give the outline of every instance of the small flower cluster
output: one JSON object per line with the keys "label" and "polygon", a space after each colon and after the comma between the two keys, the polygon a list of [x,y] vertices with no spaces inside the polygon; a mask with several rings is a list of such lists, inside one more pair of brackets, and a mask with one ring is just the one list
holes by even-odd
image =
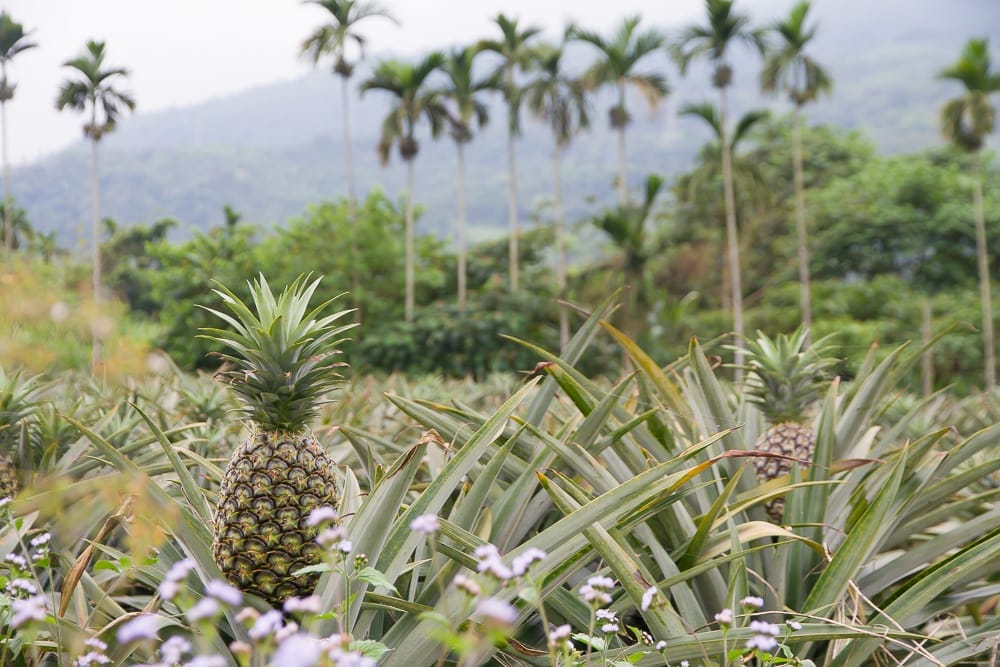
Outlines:
{"label": "small flower cluster", "polygon": [[50,532],[41,532],[30,540],[30,558],[15,552],[6,553],[2,564],[8,571],[7,581],[3,591],[10,597],[16,599],[29,598],[38,594],[38,590],[35,580],[34,567],[45,567],[49,556]]}
{"label": "small flower cluster", "polygon": [[489,575],[500,581],[507,581],[511,579],[515,576],[512,568],[505,564],[502,559],[498,548],[492,544],[485,544],[474,549],[474,555],[477,559],[477,572]]}
{"label": "small flower cluster", "polygon": [[345,527],[333,525],[340,517],[334,508],[327,506],[322,506],[311,511],[307,519],[307,526],[321,529],[317,532],[316,541],[320,546],[329,551],[338,551],[343,554],[349,554],[354,549],[351,541],[347,539],[347,533]]}
{"label": "small flower cluster", "polygon": [[487,627],[496,628],[505,628],[513,626],[517,620],[518,614],[517,610],[511,604],[504,600],[494,597],[489,597],[481,600],[477,603],[473,617],[483,622]]}
{"label": "small flower cluster", "polygon": [[173,564],[160,584],[158,590],[161,597],[166,600],[172,600],[178,593],[180,588],[180,584],[195,567],[195,562],[191,559],[187,558]]}
{"label": "small flower cluster", "polygon": [[417,516],[410,524],[410,529],[415,532],[427,535],[431,535],[440,530],[440,522],[437,516],[430,514]]}
{"label": "small flower cluster", "polygon": [[749,628],[756,633],[746,644],[747,648],[752,650],[757,649],[767,652],[771,652],[777,647],[778,643],[777,638],[781,633],[780,629],[777,625],[763,621],[754,620],[749,623]]}
{"label": "small flower cluster", "polygon": [[728,627],[733,625],[734,621],[734,615],[732,609],[725,608],[714,615],[715,620],[723,627]]}
{"label": "small flower cluster", "polygon": [[[781,628],[776,624],[758,619],[752,619],[746,627],[755,634],[744,644],[748,651],[759,651],[772,654],[779,645],[778,637],[782,634]],[[715,614],[715,618],[724,632],[735,624],[735,616],[732,609],[726,608]],[[764,600],[756,596],[748,596],[741,599],[739,603],[747,612],[747,617],[753,611],[761,609],[764,605]],[[801,630],[802,626],[798,621],[790,619],[785,622],[790,631]]]}
{"label": "small flower cluster", "polygon": [[[498,547],[490,542],[475,548],[476,570],[480,577],[471,576],[460,573],[455,575],[452,581],[454,586],[468,596],[470,618],[475,620],[483,628],[491,633],[506,632],[518,622],[519,610],[508,601],[496,596],[484,595],[484,589],[506,586],[518,579],[526,576],[534,563],[544,560],[548,554],[537,548],[528,548],[511,559],[509,564],[505,562]],[[441,529],[440,520],[437,516],[426,514],[417,517],[410,522],[410,530],[429,537]],[[565,630],[550,637],[550,642],[555,648],[561,640],[568,645],[570,626],[564,626]],[[529,580],[525,580],[529,587],[535,585]],[[477,632],[474,625],[470,632]]]}
{"label": "small flower cluster", "polygon": [[[536,548],[529,548],[514,558],[510,565],[505,564],[498,548],[494,545],[489,543],[475,549],[474,554],[477,559],[477,571],[501,583],[505,583],[514,579],[525,576],[533,563],[543,560],[546,556],[545,552]],[[478,602],[474,616],[495,625],[512,626],[517,621],[517,610],[507,602],[497,598],[489,597]],[[472,578],[459,574],[453,579],[456,586],[471,596],[478,597],[482,591],[480,585]]]}
{"label": "small flower cluster", "polygon": [[[3,588],[3,592],[10,600],[10,609],[12,613],[10,624],[12,628],[19,628],[31,622],[43,622],[47,619],[49,599],[44,595],[40,594],[36,577],[35,567],[46,567],[49,554],[50,533],[42,532],[33,537],[25,547],[27,553],[30,545],[29,557],[14,552],[6,553],[0,567],[7,570],[6,583]],[[0,501],[0,510],[9,505],[10,500],[5,498],[6,502]]]}
{"label": "small flower cluster", "polygon": [[31,621],[46,621],[48,610],[48,597],[38,594],[34,594],[26,598],[15,599],[11,604],[13,615],[11,619],[11,627],[17,628]]}
{"label": "small flower cluster", "polygon": [[88,667],[92,665],[97,665],[110,664],[111,661],[105,653],[108,647],[106,643],[95,637],[91,637],[84,642],[88,650],[77,658],[73,663],[73,667]]}
{"label": "small flower cluster", "polygon": [[611,634],[619,632],[620,627],[616,612],[606,609],[598,609],[595,613],[597,620],[602,621],[601,631],[606,634]]}
{"label": "small flower cluster", "polygon": [[[262,613],[250,607],[244,607],[236,613],[235,619],[246,627],[250,643],[235,641],[229,647],[235,658],[248,660],[255,655],[270,656],[266,664],[288,667],[305,667],[315,665],[322,660],[328,660],[338,667],[375,667],[376,660],[352,648],[350,637],[337,633],[321,640],[301,630],[297,622],[285,619],[280,611],[272,609]],[[223,667],[228,663],[224,657],[216,654],[192,655],[194,648],[189,640],[178,634],[164,641],[157,649],[158,661],[140,667],[172,667],[179,664],[185,667]],[[212,581],[205,585],[205,596],[187,611],[186,616],[191,623],[216,618],[225,608],[235,608],[242,603],[242,593],[225,582]],[[136,616],[120,627],[117,634],[118,642],[123,645],[156,640],[158,629],[170,622],[154,614],[143,613]],[[288,598],[283,609],[289,614],[304,616],[321,612],[321,605],[318,596]],[[186,566],[182,565],[173,570],[173,580],[186,575]],[[104,664],[92,657],[79,665]]]}
{"label": "small flower cluster", "polygon": [[548,638],[550,649],[554,651],[563,651],[571,648],[572,646],[570,639],[572,632],[570,624],[563,624],[552,629],[549,633]]}
{"label": "small flower cluster", "polygon": [[[248,635],[256,647],[275,646],[274,651],[268,664],[286,667],[305,667],[314,665],[326,656],[338,667],[375,667],[377,660],[351,648],[350,636],[337,633],[321,639],[302,631],[295,621],[284,622],[281,612],[272,609],[262,614],[251,608],[245,608],[237,615],[237,619],[248,627]],[[300,598],[289,598],[284,605],[286,611],[307,615],[320,610],[319,599],[314,596]],[[248,656],[253,653],[254,647],[236,642],[230,647],[234,654]]]}
{"label": "small flower cluster", "polygon": [[596,607],[610,604],[612,600],[611,592],[615,586],[615,581],[608,577],[595,575],[590,577],[587,581],[579,590],[581,597],[589,604]]}
{"label": "small flower cluster", "polygon": [[201,621],[206,621],[216,618],[223,610],[223,605],[234,607],[242,603],[242,592],[225,582],[218,580],[213,580],[206,583],[205,588],[206,596],[201,598],[198,602],[187,611],[186,616],[190,623],[195,623]]}
{"label": "small flower cluster", "polygon": [[36,563],[47,559],[49,555],[49,546],[51,539],[51,534],[48,532],[43,532],[30,540],[29,544],[33,549],[31,556],[31,560]]}

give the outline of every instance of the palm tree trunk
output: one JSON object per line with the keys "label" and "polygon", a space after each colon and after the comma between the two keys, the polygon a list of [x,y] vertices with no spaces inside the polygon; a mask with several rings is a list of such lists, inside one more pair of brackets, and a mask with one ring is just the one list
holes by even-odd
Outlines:
{"label": "palm tree trunk", "polygon": [[921,376],[922,396],[926,398],[932,394],[934,381],[933,374],[933,352],[930,344],[932,339],[932,308],[930,299],[925,296],[922,300],[921,335],[923,346]]}
{"label": "palm tree trunk", "polygon": [[348,220],[350,232],[349,244],[354,261],[351,262],[352,270],[352,289],[355,322],[360,322],[362,315],[360,303],[360,279],[358,255],[358,233],[356,222],[356,210],[357,204],[353,162],[349,115],[349,92],[348,77],[342,75],[341,79],[342,89],[342,112],[344,135],[345,156],[348,190]]}
{"label": "palm tree trunk", "polygon": [[977,151],[975,155],[975,168],[973,196],[978,266],[983,325],[984,362],[986,391],[990,392],[996,387],[995,346],[993,324],[988,252],[984,215],[982,180],[982,163],[981,154]]}
{"label": "palm tree trunk", "polygon": [[414,320],[415,300],[415,260],[414,237],[414,168],[413,161],[411,157],[407,162],[407,198],[405,222],[405,320],[408,324]]}
{"label": "palm tree trunk", "polygon": [[[94,302],[99,306],[102,300],[101,287],[101,269],[99,239],[100,211],[100,194],[98,172],[98,139],[92,138],[91,143],[92,181],[92,214],[91,235],[92,275]],[[95,325],[92,329],[92,372],[97,372],[101,362],[101,342],[100,335]],[[96,115],[91,127],[96,129]]]}
{"label": "palm tree trunk", "polygon": [[458,157],[458,236],[457,240],[458,250],[458,270],[457,279],[459,308],[462,313],[466,311],[467,267],[467,214],[465,172],[464,143],[460,141],[457,143]]}
{"label": "palm tree trunk", "polygon": [[[554,185],[556,224],[556,244],[557,254],[556,263],[557,293],[559,300],[565,300],[567,284],[567,251],[565,233],[565,224],[562,194],[561,163],[561,148],[557,145],[553,153]],[[559,331],[560,349],[565,351],[569,338],[569,332],[568,311],[565,305],[559,304]]]}
{"label": "palm tree trunk", "polygon": [[627,168],[626,145],[626,125],[624,117],[625,103],[625,89],[623,80],[618,82],[619,96],[619,109],[622,114],[622,123],[618,129],[619,175],[619,201],[622,206],[626,206],[628,202]]}
{"label": "palm tree trunk", "polygon": [[800,287],[800,298],[802,322],[804,326],[807,346],[811,336],[811,300],[809,258],[808,252],[804,186],[803,161],[801,138],[800,115],[799,109],[797,105],[793,112],[793,147],[794,183],[796,206],[796,222]]}
{"label": "palm tree trunk", "polygon": [[509,188],[508,192],[509,222],[509,248],[510,282],[509,289],[512,294],[517,292],[519,288],[519,268],[518,227],[517,196],[515,154],[514,135],[513,130],[509,130],[508,138]]}
{"label": "palm tree trunk", "polygon": [[7,133],[6,100],[0,100],[0,132],[2,132],[2,160],[3,194],[4,209],[3,224],[5,243],[5,251],[8,270],[12,270],[13,264],[13,219],[12,200],[10,194],[10,181],[7,148]]}
{"label": "palm tree trunk", "polygon": [[[508,183],[509,250],[510,291],[512,294],[517,293],[519,286],[518,213],[515,147],[514,116],[515,110],[513,105],[508,105],[508,164],[509,168]],[[507,67],[507,83],[508,91],[513,91],[513,68]]]}
{"label": "palm tree trunk", "polygon": [[735,365],[734,381],[738,384],[742,383],[743,375],[742,365],[744,356],[742,348],[744,336],[742,290],[740,268],[739,248],[731,158],[727,124],[727,105],[725,88],[720,88],[720,116],[721,152],[729,268],[732,298],[733,321],[736,338]]}

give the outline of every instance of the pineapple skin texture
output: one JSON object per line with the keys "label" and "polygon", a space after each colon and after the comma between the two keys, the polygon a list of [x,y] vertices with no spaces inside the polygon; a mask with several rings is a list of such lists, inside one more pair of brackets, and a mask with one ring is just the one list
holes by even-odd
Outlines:
{"label": "pineapple skin texture", "polygon": [[[815,432],[809,427],[793,422],[785,422],[773,426],[760,436],[755,445],[756,450],[793,457],[803,460],[812,461],[816,440]],[[792,461],[776,458],[757,457],[753,460],[758,479],[765,482],[791,472]],[[765,508],[769,515],[776,523],[780,523],[783,516],[784,506],[784,497],[779,497],[767,502]]]}
{"label": "pineapple skin texture", "polygon": [[277,608],[290,596],[303,596],[311,594],[319,577],[318,573],[296,576],[291,574],[302,567],[318,564],[322,558],[321,548],[315,541],[317,529],[306,525],[311,510],[325,505],[334,506],[336,501],[334,464],[316,440],[308,435],[259,430],[242,443],[233,454],[221,485],[214,525],[213,556],[226,577],[243,591],[261,597]]}
{"label": "pineapple skin texture", "polygon": [[18,490],[18,484],[17,473],[11,460],[2,454],[0,454],[0,499],[5,498],[13,498],[16,494]]}

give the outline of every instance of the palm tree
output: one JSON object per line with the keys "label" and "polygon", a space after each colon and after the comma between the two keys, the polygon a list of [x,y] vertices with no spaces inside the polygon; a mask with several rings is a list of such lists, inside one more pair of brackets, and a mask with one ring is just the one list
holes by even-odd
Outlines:
{"label": "palm tree", "polygon": [[428,121],[434,136],[439,134],[448,118],[448,113],[441,99],[441,91],[430,88],[428,78],[444,64],[444,55],[439,52],[433,52],[416,64],[391,60],[382,62],[376,68],[371,77],[361,84],[362,93],[372,90],[380,90],[390,93],[395,99],[394,104],[383,121],[380,139],[377,150],[382,164],[388,162],[393,145],[397,145],[400,155],[407,165],[407,200],[405,226],[405,252],[406,256],[405,277],[406,284],[405,305],[405,318],[407,322],[413,322],[415,294],[414,203],[414,169],[413,162],[419,150],[419,145],[414,133],[421,117]]}
{"label": "palm tree", "polygon": [[[118,90],[113,87],[116,78],[129,75],[126,68],[104,68],[105,42],[87,41],[85,54],[64,63],[64,67],[72,68],[75,78],[65,81],[60,89],[56,102],[57,110],[71,109],[75,111],[90,112],[90,119],[83,127],[84,135],[91,140],[92,194],[91,247],[94,298],[96,303],[101,301],[101,269],[99,252],[100,200],[98,173],[98,144],[102,137],[115,129],[118,118],[124,109],[133,110],[136,104],[130,94]],[[100,337],[95,334],[93,338],[93,353],[92,362],[95,370],[100,362]]]}
{"label": "palm tree", "polygon": [[787,19],[774,25],[773,30],[779,40],[778,47],[767,54],[761,76],[762,90],[773,93],[784,89],[793,104],[793,179],[795,195],[797,243],[797,252],[799,268],[801,312],[807,343],[810,335],[812,318],[811,313],[810,278],[806,219],[800,113],[804,105],[817,99],[821,93],[830,93],[832,82],[827,72],[804,51],[815,35],[816,26],[806,27],[805,22],[810,6],[809,0],[801,0],[792,9]]}
{"label": "palm tree", "polygon": [[[734,0],[706,0],[708,25],[687,27],[681,34],[679,42],[671,49],[683,76],[693,59],[706,56],[713,65],[712,85],[718,89],[720,98],[719,115],[719,124],[722,134],[720,142],[726,222],[726,229],[734,329],[737,339],[742,341],[744,336],[742,294],[738,235],[733,184],[730,145],[727,136],[727,101],[726,90],[732,81],[733,70],[727,59],[729,48],[737,42],[744,42],[762,51],[764,44],[761,32],[749,28],[749,18],[733,11]],[[736,346],[735,359],[735,382],[740,383],[742,379],[743,351],[742,343]]]}
{"label": "palm tree", "polygon": [[452,114],[451,135],[456,144],[458,157],[458,264],[457,272],[459,309],[464,313],[466,306],[467,258],[467,212],[465,186],[465,162],[464,147],[473,137],[472,128],[474,124],[481,128],[489,121],[488,108],[477,96],[484,91],[495,89],[496,81],[490,78],[476,80],[473,71],[474,61],[478,51],[474,48],[467,47],[453,50],[446,58],[441,69],[448,77],[447,87],[442,90],[442,95],[453,102],[455,108]]}
{"label": "palm tree", "polygon": [[5,240],[4,244],[8,267],[11,268],[12,260],[14,231],[12,225],[13,204],[10,191],[10,179],[7,149],[7,135],[6,104],[13,96],[17,85],[8,81],[7,66],[17,54],[38,45],[25,40],[28,34],[24,30],[22,24],[15,22],[6,11],[0,13],[0,126],[2,134],[2,174],[4,186],[3,196],[4,208],[3,227]]}
{"label": "palm tree", "polygon": [[[750,204],[760,202],[767,190],[766,180],[757,162],[739,154],[738,148],[750,135],[753,129],[771,117],[767,110],[757,110],[745,113],[738,120],[731,131],[724,133],[729,143],[729,153],[732,159],[731,168],[734,208],[743,214]],[[720,144],[724,137],[721,115],[716,107],[709,102],[684,104],[679,111],[679,115],[697,118],[703,121],[713,133],[713,139],[700,151],[698,167],[689,175],[681,179],[678,184],[690,191],[692,200],[695,192],[701,188],[717,186],[720,171],[722,153]]]}
{"label": "palm tree", "polygon": [[[554,138],[553,157],[554,195],[556,218],[557,273],[557,286],[560,299],[565,299],[567,283],[567,257],[564,213],[562,197],[561,159],[563,153],[577,133],[589,126],[589,106],[584,85],[580,79],[569,77],[562,69],[563,48],[549,45],[540,45],[534,54],[538,75],[524,88],[528,107],[536,117],[548,124]],[[564,348],[569,338],[568,313],[566,307],[560,307],[560,344]]]}
{"label": "palm tree", "polygon": [[[329,22],[317,27],[301,46],[301,55],[311,60],[315,66],[327,55],[333,58],[333,72],[341,78],[342,118],[348,193],[348,219],[351,229],[350,245],[353,253],[358,245],[354,228],[357,202],[349,115],[349,81],[354,72],[355,64],[348,59],[348,45],[353,42],[358,48],[361,58],[364,54],[365,38],[355,30],[360,22],[372,17],[384,17],[396,23],[395,18],[376,3],[353,0],[305,0],[324,9],[329,15]],[[362,313],[358,307],[360,295],[360,276],[355,269],[352,273],[352,290],[355,299],[356,317],[360,319]]]}
{"label": "palm tree", "polygon": [[941,111],[942,130],[945,137],[960,149],[974,153],[973,202],[983,326],[985,381],[987,391],[992,391],[996,385],[995,351],[987,243],[983,206],[982,167],[981,149],[987,136],[993,132],[996,110],[989,96],[1000,92],[1000,73],[991,70],[988,38],[969,40],[956,63],[939,73],[938,78],[956,81],[964,86],[964,94],[946,103]]}
{"label": "palm tree", "polygon": [[650,246],[647,226],[652,219],[654,205],[664,183],[663,177],[651,173],[645,180],[642,202],[637,204],[627,201],[613,209],[606,210],[592,219],[593,224],[605,233],[621,252],[616,268],[624,278],[625,295],[621,315],[624,331],[634,339],[640,332],[636,316],[641,305],[648,304],[649,290],[646,284],[646,268],[648,263],[661,249]]}
{"label": "palm tree", "polygon": [[567,39],[583,41],[593,46],[600,51],[600,58],[584,73],[584,79],[591,90],[604,85],[614,86],[617,93],[617,103],[609,110],[610,125],[618,131],[619,172],[618,187],[620,205],[626,205],[628,195],[625,130],[631,119],[626,107],[626,89],[633,88],[641,94],[652,110],[670,92],[665,77],[656,73],[636,73],[635,69],[639,61],[661,48],[665,41],[664,35],[654,30],[638,32],[639,16],[627,18],[609,40],[593,32],[571,25],[567,30]]}
{"label": "palm tree", "polygon": [[510,19],[501,13],[494,20],[501,31],[501,38],[497,40],[481,40],[475,47],[479,50],[494,52],[503,59],[495,74],[507,104],[508,114],[508,203],[509,237],[510,288],[511,293],[517,293],[519,285],[518,216],[515,139],[520,132],[519,110],[522,93],[515,80],[516,69],[525,70],[531,63],[531,41],[542,29],[535,27],[519,28],[517,19]]}

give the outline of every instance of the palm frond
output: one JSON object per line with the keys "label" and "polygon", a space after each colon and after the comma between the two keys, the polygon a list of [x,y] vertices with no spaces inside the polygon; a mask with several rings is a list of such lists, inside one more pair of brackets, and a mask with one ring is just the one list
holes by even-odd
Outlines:
{"label": "palm frond", "polygon": [[756,126],[760,123],[770,118],[770,112],[767,110],[754,110],[746,113],[742,115],[736,124],[730,141],[730,145],[733,150],[752,130]]}
{"label": "palm frond", "polygon": [[7,12],[3,10],[0,14],[0,63],[6,63],[19,53],[37,46],[35,42],[30,42],[25,39],[30,33],[25,31],[22,24],[15,22]]}
{"label": "palm frond", "polygon": [[938,78],[958,81],[966,88],[963,95],[946,103],[941,111],[942,131],[947,139],[963,149],[976,151],[981,148],[987,135],[993,132],[996,112],[989,96],[1000,90],[1000,73],[991,72],[988,39],[970,39],[966,44],[958,61],[938,74]]}
{"label": "palm frond", "polygon": [[827,71],[817,62],[805,53],[806,48],[815,35],[817,26],[806,27],[805,22],[810,6],[808,0],[802,0],[792,8],[789,18],[774,25],[771,30],[778,36],[779,42],[776,49],[771,49],[766,53],[763,67],[760,76],[760,85],[764,92],[774,93],[780,89],[785,91],[793,103],[799,107],[818,98],[820,94],[829,93],[832,88],[832,81]]}
{"label": "palm frond", "polygon": [[680,116],[689,116],[699,118],[705,122],[714,132],[716,139],[722,138],[722,129],[720,117],[717,108],[713,104],[706,102],[700,103],[688,103],[683,105],[678,112]]}

